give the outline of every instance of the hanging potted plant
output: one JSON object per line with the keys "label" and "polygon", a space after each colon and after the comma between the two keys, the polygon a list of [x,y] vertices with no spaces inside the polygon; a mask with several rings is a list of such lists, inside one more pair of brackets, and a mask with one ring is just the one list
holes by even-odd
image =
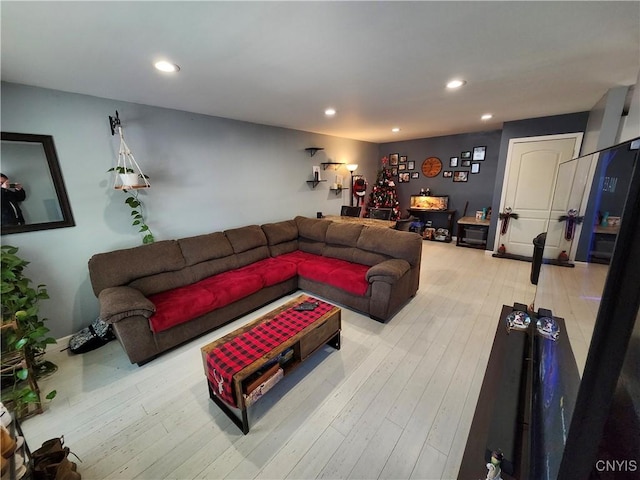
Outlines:
{"label": "hanging potted plant", "polygon": [[142,202],[138,198],[138,189],[150,188],[149,179],[147,175],[143,174],[132,153],[125,141],[123,131],[117,110],[115,117],[109,116],[112,136],[118,131],[120,138],[120,142],[117,165],[107,170],[110,172],[115,172],[120,176],[121,186],[117,186],[117,182],[114,182],[114,188],[121,190],[128,194],[125,203],[132,209],[131,214],[133,218],[132,225],[139,227],[139,231],[143,236],[142,240],[144,245],[155,242],[153,234],[145,221]]}
{"label": "hanging potted plant", "polygon": [[134,169],[126,167],[120,166],[115,167],[111,167],[108,171],[115,171],[119,176],[120,180],[122,184],[122,188],[131,187],[135,186],[139,184],[139,174],[135,173]]}
{"label": "hanging potted plant", "polygon": [[[18,248],[4,244],[1,248],[1,274],[2,342],[2,401],[13,407],[19,417],[42,412],[40,395],[37,379],[54,372],[58,367],[43,358],[47,345],[56,343],[55,339],[48,335],[49,329],[45,326],[46,318],[40,318],[38,314],[40,301],[49,298],[45,285],[32,286],[31,280],[24,276],[24,269],[30,263],[17,256]],[[57,394],[55,390],[46,395],[46,399],[52,399]],[[35,404],[36,410],[29,412],[29,404]]]}

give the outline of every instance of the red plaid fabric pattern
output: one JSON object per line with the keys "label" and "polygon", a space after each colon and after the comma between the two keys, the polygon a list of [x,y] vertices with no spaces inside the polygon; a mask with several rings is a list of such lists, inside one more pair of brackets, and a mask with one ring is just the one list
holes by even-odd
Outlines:
{"label": "red plaid fabric pattern", "polygon": [[232,406],[236,406],[232,382],[233,375],[298,333],[333,308],[330,304],[309,297],[308,301],[317,301],[320,305],[311,311],[298,311],[291,307],[267,322],[258,325],[208,353],[207,360],[207,375],[213,390],[216,395]]}

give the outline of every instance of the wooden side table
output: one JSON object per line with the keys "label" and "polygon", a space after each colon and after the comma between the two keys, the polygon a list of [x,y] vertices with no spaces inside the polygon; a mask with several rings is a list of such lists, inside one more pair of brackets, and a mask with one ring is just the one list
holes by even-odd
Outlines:
{"label": "wooden side table", "polygon": [[477,220],[475,217],[467,216],[458,220],[456,246],[461,246],[473,248],[479,248],[486,249],[488,232],[490,224],[490,220]]}

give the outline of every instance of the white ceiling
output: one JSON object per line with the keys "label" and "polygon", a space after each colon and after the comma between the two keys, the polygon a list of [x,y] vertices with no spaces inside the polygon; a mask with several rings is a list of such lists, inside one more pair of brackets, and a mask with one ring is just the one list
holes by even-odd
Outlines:
{"label": "white ceiling", "polygon": [[[375,142],[386,142],[500,128],[505,121],[590,110],[611,87],[635,84],[640,66],[640,2],[120,2],[13,2],[1,1],[2,40],[2,80],[12,82]],[[152,63],[164,58],[180,65],[182,71],[171,76],[154,71]],[[447,91],[443,85],[453,77],[462,77],[469,83],[458,91]],[[334,118],[326,118],[322,112],[330,105],[339,111]],[[495,115],[488,123],[479,119],[485,111]],[[395,125],[402,129],[398,134],[390,131]]]}

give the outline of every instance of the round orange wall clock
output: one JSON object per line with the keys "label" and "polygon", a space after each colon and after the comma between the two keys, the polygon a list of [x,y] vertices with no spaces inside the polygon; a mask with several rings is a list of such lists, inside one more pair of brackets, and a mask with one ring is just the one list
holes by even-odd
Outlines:
{"label": "round orange wall clock", "polygon": [[442,163],[440,159],[436,157],[429,157],[425,159],[422,165],[422,173],[427,177],[435,177],[441,172],[442,168]]}

